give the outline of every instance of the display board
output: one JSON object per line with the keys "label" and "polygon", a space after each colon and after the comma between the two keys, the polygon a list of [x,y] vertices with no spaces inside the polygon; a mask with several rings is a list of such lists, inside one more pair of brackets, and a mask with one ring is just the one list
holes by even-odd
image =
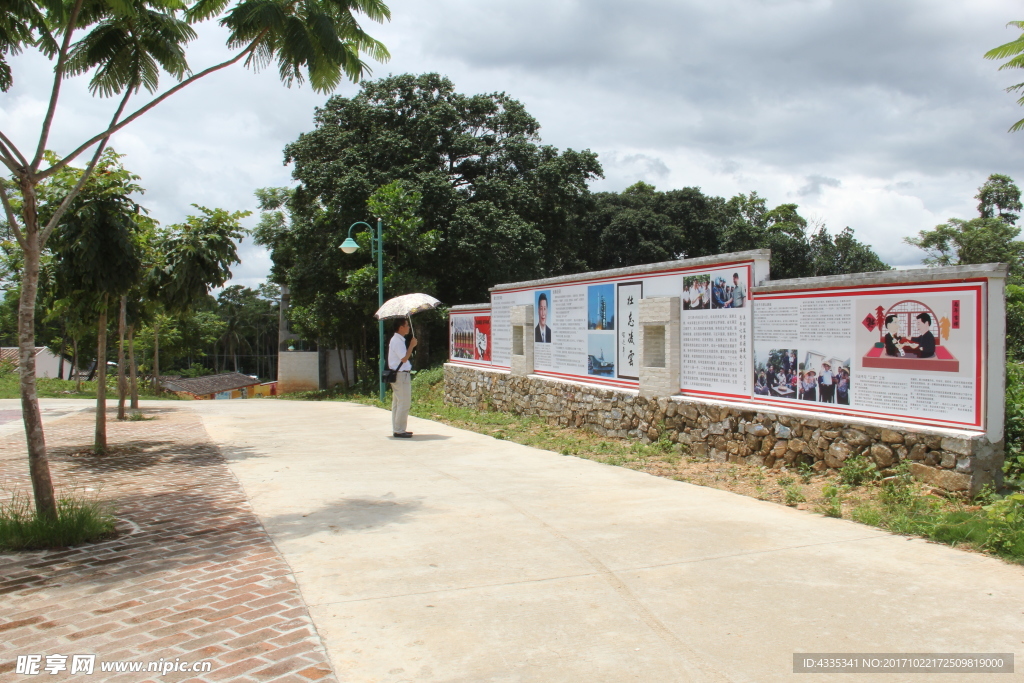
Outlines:
{"label": "display board", "polygon": [[986,281],[975,282],[872,286],[758,293],[753,297],[754,357],[751,376],[754,401],[827,412],[965,428],[983,428],[984,379],[982,370]]}
{"label": "display board", "polygon": [[754,260],[705,263],[701,265],[654,268],[649,271],[584,278],[541,281],[532,286],[500,286],[493,289],[491,299],[492,361],[495,368],[511,367],[511,308],[520,305],[533,305],[534,370],[535,374],[613,386],[636,388],[639,378],[639,303],[642,298],[679,296],[681,319],[681,362],[680,393],[685,394],[748,399],[752,390],[750,380],[752,320],[748,294],[753,283]]}
{"label": "display board", "polygon": [[492,331],[490,309],[481,305],[475,308],[461,307],[452,310],[449,315],[449,360],[455,362],[490,367],[492,354]]}

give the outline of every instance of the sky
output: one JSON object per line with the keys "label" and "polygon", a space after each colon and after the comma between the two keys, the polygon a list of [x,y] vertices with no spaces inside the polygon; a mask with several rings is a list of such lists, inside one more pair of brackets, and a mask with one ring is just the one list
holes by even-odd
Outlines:
{"label": "sky", "polygon": [[[1009,0],[721,0],[639,0],[627,3],[604,0],[436,0],[432,3],[392,0],[390,23],[363,22],[367,31],[386,44],[393,58],[385,64],[371,62],[372,78],[401,73],[441,72],[464,94],[504,92],[521,101],[540,124],[544,144],[597,151],[606,176],[591,184],[594,191],[619,191],[642,179],[662,190],[692,186],[723,197],[755,191],[772,205],[794,202],[811,222],[837,231],[849,226],[890,265],[918,264],[924,254],[901,240],[950,219],[975,217],[977,189],[991,173],[1004,173],[1024,183],[1024,133],[1006,132],[1024,113],[1005,88],[1024,79],[1024,73],[1002,71],[982,54],[1020,35],[1005,23],[1024,18],[1024,9]],[[314,110],[328,99],[307,86],[286,88],[273,68],[257,74],[237,64],[192,84],[116,135],[111,143],[147,190],[142,202],[157,220],[170,225],[195,212],[191,204],[254,212],[245,225],[257,223],[254,189],[293,184],[282,148],[312,126]],[[0,128],[24,150],[34,150],[51,85],[52,64],[36,52],[11,57],[16,85],[0,97]],[[49,147],[63,156],[104,127],[116,103],[89,95],[84,77],[65,83]],[[221,27],[207,23],[187,53],[194,72],[229,56]],[[268,253],[245,239],[232,283],[254,287],[266,278],[271,263]],[[353,97],[359,86],[345,82],[334,94]]]}

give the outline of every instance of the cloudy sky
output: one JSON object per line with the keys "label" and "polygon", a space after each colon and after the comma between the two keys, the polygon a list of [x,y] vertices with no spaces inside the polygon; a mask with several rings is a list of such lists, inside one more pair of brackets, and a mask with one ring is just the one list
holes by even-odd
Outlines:
{"label": "cloudy sky", "polygon": [[[953,217],[975,216],[974,193],[989,173],[1005,173],[1024,183],[1024,133],[1008,134],[1007,128],[1024,114],[1004,88],[1024,79],[1024,73],[1002,72],[983,53],[1018,36],[1005,22],[1024,18],[1020,4],[1006,0],[673,0],[623,2],[564,0],[391,0],[392,22],[365,26],[391,49],[391,62],[373,65],[374,76],[434,71],[446,74],[465,93],[504,91],[523,102],[540,123],[545,144],[597,151],[607,176],[593,190],[620,190],[641,179],[664,190],[692,185],[722,197],[755,190],[771,203],[798,202],[803,215],[837,230],[849,225],[887,261],[898,266],[919,262],[921,254],[900,239]],[[306,87],[286,89],[272,70],[257,75],[237,65],[192,85],[117,135],[112,143],[148,190],[142,201],[159,221],[173,224],[190,212],[192,203],[229,209],[255,209],[254,188],[290,184],[290,168],[283,166],[282,147],[312,126],[313,110],[327,98]],[[35,53],[14,57],[15,88],[0,97],[0,128],[25,149],[33,149],[49,91],[50,63]],[[66,84],[50,147],[62,155],[102,128],[115,103],[90,97],[82,80]],[[195,71],[228,55],[218,26],[206,26],[188,56]],[[269,256],[246,240],[233,282],[253,286],[267,276]],[[353,96],[358,86],[345,83],[337,94]]]}

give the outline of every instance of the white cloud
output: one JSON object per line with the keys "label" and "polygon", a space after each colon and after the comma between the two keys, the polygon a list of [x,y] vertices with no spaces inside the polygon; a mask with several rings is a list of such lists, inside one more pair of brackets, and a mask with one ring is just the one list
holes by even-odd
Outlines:
{"label": "white cloud", "polygon": [[[912,263],[921,256],[899,239],[952,217],[973,215],[975,190],[990,172],[1006,173],[1024,182],[1023,137],[1005,132],[1023,114],[1002,88],[1018,80],[980,57],[985,51],[1017,35],[1003,27],[1020,9],[1009,0],[860,0],[851,3],[828,0],[649,0],[625,4],[599,0],[495,0],[491,2],[394,0],[391,24],[366,27],[392,50],[392,63],[373,66],[375,74],[436,71],[448,75],[462,92],[508,91],[540,121],[545,144],[598,151],[607,176],[594,189],[620,190],[642,179],[664,190],[691,185],[724,196],[755,190],[771,203],[798,202],[804,215],[819,217],[835,230],[848,225],[893,263]],[[282,147],[312,126],[313,109],[326,99],[307,87],[287,89],[279,83],[275,68],[256,75],[236,65],[192,85],[116,136],[113,143],[148,190],[144,202],[160,222],[176,222],[192,211],[191,204],[255,211],[254,188],[290,184],[290,169],[283,165]],[[0,127],[29,150],[48,96],[50,65],[36,54],[14,56],[16,88],[0,97]],[[50,147],[63,154],[103,126],[114,104],[90,97],[82,78],[67,84]],[[225,58],[222,30],[207,25],[189,58],[196,70]],[[270,265],[265,253],[246,240],[234,281],[251,285],[265,277]],[[358,88],[346,83],[338,93],[351,96]]]}

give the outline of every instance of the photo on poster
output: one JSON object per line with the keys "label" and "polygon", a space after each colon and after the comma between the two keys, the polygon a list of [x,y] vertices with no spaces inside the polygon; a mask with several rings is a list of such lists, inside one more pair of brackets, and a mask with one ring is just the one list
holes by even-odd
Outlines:
{"label": "photo on poster", "polygon": [[799,365],[798,400],[839,405],[850,405],[850,393],[852,386],[851,362],[849,358],[840,358],[841,354],[818,350],[807,350]]}
{"label": "photo on poster", "polygon": [[451,323],[451,358],[456,359],[474,359],[475,340],[474,323],[472,316],[462,315],[450,317]]}
{"label": "photo on poster", "polygon": [[587,371],[589,375],[611,377],[615,376],[615,355],[616,335],[596,333],[588,333],[588,356]]}
{"label": "photo on poster", "polygon": [[535,343],[550,343],[552,339],[551,323],[553,310],[551,304],[552,295],[550,290],[540,290],[535,293]]}
{"label": "photo on poster", "polygon": [[618,378],[623,379],[639,380],[639,311],[640,301],[643,297],[643,281],[618,283],[616,307],[620,320],[618,334]]}
{"label": "photo on poster", "polygon": [[602,284],[600,285],[592,285],[588,287],[588,321],[587,326],[588,330],[601,330],[606,331],[615,330],[615,303],[614,298],[615,284]]}
{"label": "photo on poster", "polygon": [[763,353],[755,353],[754,362],[754,394],[764,396],[791,399],[797,399],[799,389],[798,384],[803,367],[798,361],[800,352],[796,349],[771,349]]}
{"label": "photo on poster", "polygon": [[732,309],[745,307],[747,295],[744,279],[746,275],[745,271],[722,272],[712,274],[711,291],[711,308],[716,309]]}
{"label": "photo on poster", "polygon": [[931,372],[959,373],[960,361],[946,342],[960,329],[960,300],[947,301],[948,310],[942,310],[917,299],[904,299],[888,306],[880,305],[865,315],[861,323],[869,332],[877,333],[878,339],[868,348],[858,349],[863,353],[861,362],[864,367]]}
{"label": "photo on poster", "polygon": [[478,316],[473,318],[474,322],[475,341],[474,358],[477,360],[490,362],[491,358],[491,351],[490,316]]}
{"label": "photo on poster", "polygon": [[682,302],[684,311],[693,310],[709,310],[711,307],[711,278],[709,274],[705,273],[703,274],[693,275],[684,277]]}

